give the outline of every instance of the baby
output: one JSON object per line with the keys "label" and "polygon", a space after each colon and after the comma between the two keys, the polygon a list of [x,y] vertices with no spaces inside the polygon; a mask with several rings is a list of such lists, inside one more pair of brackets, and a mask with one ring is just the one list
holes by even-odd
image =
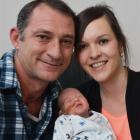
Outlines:
{"label": "baby", "polygon": [[107,119],[101,114],[90,110],[89,105],[86,99],[77,89],[73,88],[67,88],[62,91],[58,99],[58,105],[60,109],[60,115],[57,119],[55,123],[53,138],[53,140],[116,140],[116,138],[110,125]]}

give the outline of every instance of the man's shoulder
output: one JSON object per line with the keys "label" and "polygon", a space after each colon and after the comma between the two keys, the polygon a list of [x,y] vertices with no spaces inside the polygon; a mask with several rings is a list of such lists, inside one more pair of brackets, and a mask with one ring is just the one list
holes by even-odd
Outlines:
{"label": "man's shoulder", "polygon": [[14,59],[15,49],[14,49],[10,51],[5,53],[1,58],[0,61],[0,88],[11,88],[16,86],[17,84],[16,73],[14,65],[14,61],[13,63]]}
{"label": "man's shoulder", "polygon": [[15,55],[15,49],[12,50],[7,52],[5,53],[4,53],[0,59],[0,69],[2,69],[7,67],[12,64],[10,63],[13,63],[14,53]]}

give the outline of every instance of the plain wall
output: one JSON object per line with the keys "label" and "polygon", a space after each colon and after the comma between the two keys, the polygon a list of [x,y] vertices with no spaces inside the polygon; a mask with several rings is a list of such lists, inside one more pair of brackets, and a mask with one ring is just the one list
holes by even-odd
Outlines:
{"label": "plain wall", "polygon": [[[112,7],[117,17],[124,32],[127,37],[129,43],[130,51],[130,56],[131,54],[130,61],[130,67],[134,69],[135,70],[140,70],[140,46],[139,48],[140,42],[140,17],[139,13],[140,5],[140,1],[138,0],[103,0],[105,1],[99,0],[64,0],[76,13],[80,12],[80,11],[89,6],[95,5],[95,4],[99,3],[104,2]],[[0,56],[6,51],[11,49],[13,47],[10,41],[9,36],[9,32],[12,27],[16,25],[16,21],[17,15],[22,6],[26,3],[30,1],[31,0],[0,0],[0,39],[1,37],[0,46]]]}

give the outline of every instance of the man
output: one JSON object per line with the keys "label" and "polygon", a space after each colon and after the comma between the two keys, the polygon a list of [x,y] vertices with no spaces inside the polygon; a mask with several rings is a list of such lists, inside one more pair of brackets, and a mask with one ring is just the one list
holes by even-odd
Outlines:
{"label": "man", "polygon": [[71,57],[73,52],[75,37],[75,16],[71,9],[62,1],[56,0],[35,0],[25,5],[19,13],[17,23],[17,27],[11,29],[10,35],[11,41],[15,49],[3,55],[2,59],[0,61],[0,139],[3,140],[44,140],[42,139],[51,140],[52,136],[54,121],[56,119],[57,115],[56,97],[60,90],[60,86],[57,80],[59,76],[63,73],[70,63]]}

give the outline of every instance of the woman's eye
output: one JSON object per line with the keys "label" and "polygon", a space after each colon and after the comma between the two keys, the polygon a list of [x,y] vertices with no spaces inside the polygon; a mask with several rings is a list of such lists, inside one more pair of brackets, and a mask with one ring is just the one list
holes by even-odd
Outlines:
{"label": "woman's eye", "polygon": [[81,50],[87,47],[87,44],[80,44],[79,47]]}
{"label": "woman's eye", "polygon": [[103,39],[99,40],[99,45],[102,45],[100,46],[107,44],[109,40],[107,39]]}

